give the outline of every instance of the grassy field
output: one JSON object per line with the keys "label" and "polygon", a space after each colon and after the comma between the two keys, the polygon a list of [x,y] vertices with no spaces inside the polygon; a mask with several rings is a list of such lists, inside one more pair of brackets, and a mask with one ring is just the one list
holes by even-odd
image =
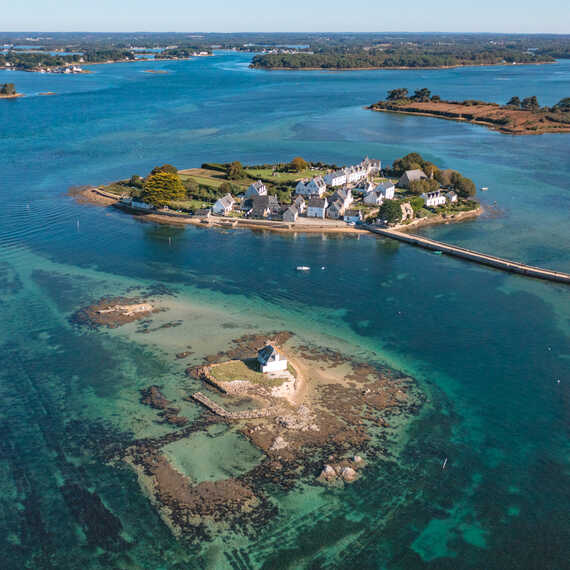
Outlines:
{"label": "grassy field", "polygon": [[237,380],[244,380],[254,384],[258,384],[271,387],[280,385],[288,378],[270,378],[266,375],[256,370],[257,366],[257,362],[254,358],[241,361],[234,361],[212,366],[211,372],[215,379],[221,382],[229,382]]}
{"label": "grassy field", "polygon": [[327,170],[312,169],[308,169],[304,171],[296,172],[274,172],[271,168],[259,169],[245,168],[246,173],[251,177],[257,179],[262,179],[270,181],[275,184],[291,183],[303,178],[312,178],[317,176],[326,174]]}

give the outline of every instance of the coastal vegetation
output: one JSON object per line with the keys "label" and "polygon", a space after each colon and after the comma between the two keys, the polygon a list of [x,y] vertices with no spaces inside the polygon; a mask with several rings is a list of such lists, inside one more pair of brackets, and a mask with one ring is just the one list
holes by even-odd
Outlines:
{"label": "coastal vegetation", "polygon": [[255,68],[269,69],[353,69],[388,68],[437,68],[476,65],[493,65],[509,63],[549,63],[555,60],[550,55],[540,54],[509,47],[492,45],[473,45],[467,46],[455,45],[447,46],[426,44],[414,45],[404,43],[378,46],[368,46],[324,48],[311,51],[300,51],[293,53],[267,53],[254,56],[251,66]]}
{"label": "coastal vegetation", "polygon": [[570,132],[570,98],[565,98],[551,107],[541,106],[536,96],[518,97],[512,96],[505,105],[472,99],[461,101],[446,101],[426,88],[416,90],[412,96],[405,87],[389,90],[385,99],[371,105],[367,108],[375,111],[422,115],[452,120],[469,122],[484,125],[493,130],[510,134],[534,134],[564,132]]}
{"label": "coastal vegetation", "polygon": [[5,84],[0,84],[0,98],[11,98],[19,96],[13,83],[3,83]]}

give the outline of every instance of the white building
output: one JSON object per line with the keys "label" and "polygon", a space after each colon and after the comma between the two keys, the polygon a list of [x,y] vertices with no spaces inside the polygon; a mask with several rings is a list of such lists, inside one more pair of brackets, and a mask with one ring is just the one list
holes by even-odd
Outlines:
{"label": "white building", "polygon": [[324,180],[321,176],[313,178],[310,182],[306,184],[305,188],[307,195],[316,195],[320,198],[326,191],[326,184]]}
{"label": "white building", "polygon": [[384,182],[380,184],[375,188],[375,192],[381,193],[384,199],[394,199],[395,187],[392,182]]}
{"label": "white building", "polygon": [[328,203],[327,198],[314,198],[308,201],[307,217],[311,217],[320,218],[324,219]]}
{"label": "white building", "polygon": [[381,192],[376,191],[376,189],[372,190],[372,191],[365,195],[364,200],[365,204],[378,206],[382,204],[384,200],[384,198]]}
{"label": "white building", "polygon": [[223,197],[217,200],[214,205],[212,209],[213,213],[219,215],[227,215],[232,209],[235,203],[234,198],[228,193]]}
{"label": "white building", "polygon": [[287,369],[288,363],[286,358],[277,351],[276,347],[270,344],[268,344],[258,351],[257,358],[261,372],[265,373],[272,372],[283,371]]}
{"label": "white building", "polygon": [[426,207],[435,207],[446,204],[446,196],[439,190],[435,191],[421,194],[421,196],[424,200]]}
{"label": "white building", "polygon": [[457,202],[458,198],[456,193],[454,191],[450,191],[446,193],[447,200],[452,203],[455,202]]}
{"label": "white building", "polygon": [[251,184],[248,188],[245,194],[245,198],[253,198],[257,196],[263,196],[267,195],[267,189],[264,183],[260,180]]}
{"label": "white building", "polygon": [[327,174],[324,178],[325,182],[328,186],[335,187],[344,185],[347,183],[346,172],[342,169]]}

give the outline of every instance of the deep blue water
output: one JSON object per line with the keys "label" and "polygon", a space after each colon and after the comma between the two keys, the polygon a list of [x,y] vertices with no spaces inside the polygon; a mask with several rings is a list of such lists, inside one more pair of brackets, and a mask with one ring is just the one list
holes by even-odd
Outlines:
{"label": "deep blue water", "polygon": [[[570,91],[570,60],[542,66],[512,66],[429,71],[267,72],[248,70],[248,54],[220,54],[187,62],[146,62],[92,66],[93,74],[74,77],[0,71],[0,82],[12,81],[27,97],[0,103],[1,172],[0,183],[0,345],[5,365],[0,373],[2,456],[0,523],[3,567],[203,567],[208,561],[174,540],[138,489],[133,474],[95,461],[97,442],[122,437],[92,395],[112,401],[123,387],[168,373],[169,367],[162,357],[114,337],[80,334],[66,323],[70,312],[106,291],[159,281],[179,288],[181,298],[199,296],[213,303],[251,301],[248,310],[294,312],[294,318],[378,353],[432,389],[432,410],[414,424],[400,465],[372,464],[362,482],[325,500],[325,508],[301,514],[290,524],[282,519],[221,557],[232,567],[491,568],[565,568],[570,537],[568,518],[569,305],[567,287],[508,275],[376,238],[286,237],[247,231],[227,232],[161,227],[137,222],[117,212],[77,204],[65,194],[69,186],[112,181],[169,161],[182,169],[210,161],[275,162],[301,155],[308,159],[348,164],[367,155],[388,161],[415,150],[442,167],[454,167],[490,190],[480,198],[491,213],[473,222],[422,230],[430,236],[546,267],[570,271],[568,217],[570,201],[570,139],[569,135],[507,136],[478,127],[434,119],[373,113],[362,108],[396,87],[427,87],[444,98],[507,101],[510,97],[536,95],[542,104],[554,104]],[[328,269],[301,276],[291,269],[300,263]],[[450,464],[443,477],[439,465],[443,454]],[[142,73],[150,68],[168,70],[169,74]]]}

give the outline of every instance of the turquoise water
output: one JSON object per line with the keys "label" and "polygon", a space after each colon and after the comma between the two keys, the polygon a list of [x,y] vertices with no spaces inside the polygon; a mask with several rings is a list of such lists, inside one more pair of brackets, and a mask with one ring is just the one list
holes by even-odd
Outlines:
{"label": "turquoise water", "polygon": [[[394,87],[426,87],[446,98],[475,98],[504,102],[514,95],[537,95],[541,103],[550,105],[569,94],[570,60],[542,66],[513,66],[430,71],[306,72],[249,71],[247,54],[222,54],[185,62],[146,62],[92,66],[93,74],[74,77],[0,71],[0,82],[13,81],[27,97],[0,103],[1,166],[0,259],[1,434],[0,559],[3,568],[141,567],[146,568],[565,568],[570,535],[568,517],[569,304],[567,287],[517,277],[372,237],[277,236],[259,232],[169,228],[141,223],[112,210],[78,205],[65,194],[69,186],[110,181],[168,162],[184,168],[210,161],[272,162],[297,156],[346,164],[367,154],[387,162],[415,150],[442,167],[455,167],[491,190],[480,197],[490,213],[474,222],[423,229],[426,235],[534,264],[569,271],[568,238],[570,139],[568,135],[509,137],[479,127],[420,117],[391,116],[362,109]],[[370,461],[363,479],[341,492],[304,487],[276,500],[279,516],[252,537],[234,536],[199,547],[176,541],[141,492],[132,471],[100,461],[103,446],[170,431],[154,423],[155,413],[138,402],[138,389],[157,382],[172,399],[185,379],[173,354],[192,344],[197,359],[251,328],[287,328],[361,356],[372,355],[418,378],[431,398],[424,413],[412,425],[399,462]],[[134,327],[111,333],[81,333],[67,323],[71,312],[100,296],[158,282],[173,288],[184,326],[149,335],[136,334]],[[215,456],[196,477],[206,479],[225,469]],[[246,448],[230,472],[252,463],[256,456]],[[293,269],[296,265],[327,266],[326,271],[300,275]],[[189,403],[183,414],[195,418],[198,411]],[[168,75],[142,73],[150,68],[168,70]]]}

